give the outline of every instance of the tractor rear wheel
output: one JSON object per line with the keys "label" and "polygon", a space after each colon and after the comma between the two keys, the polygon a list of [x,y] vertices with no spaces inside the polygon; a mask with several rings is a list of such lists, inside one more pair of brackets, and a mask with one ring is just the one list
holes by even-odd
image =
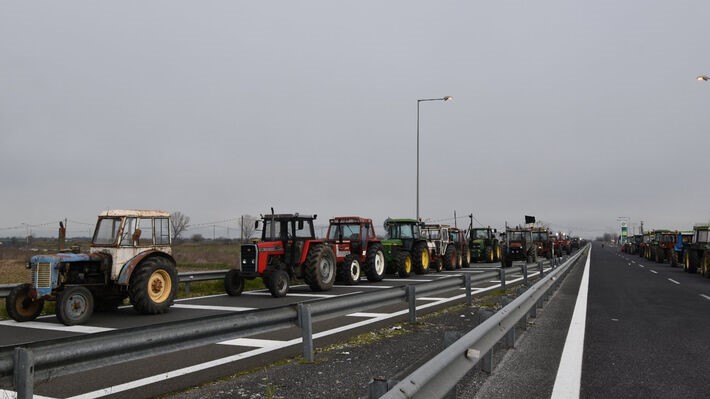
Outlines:
{"label": "tractor rear wheel", "polygon": [[360,279],[361,273],[361,266],[359,261],[356,256],[352,254],[346,255],[342,264],[338,266],[338,270],[340,275],[340,280],[349,285],[353,285],[358,284]]}
{"label": "tractor rear wheel", "polygon": [[689,251],[686,255],[685,271],[691,273],[695,273],[697,272],[698,260],[698,255],[696,251]]}
{"label": "tractor rear wheel", "polygon": [[386,268],[384,250],[382,245],[378,243],[376,244],[370,244],[367,251],[366,258],[365,271],[368,281],[373,282],[380,282],[384,277]]}
{"label": "tractor rear wheel", "polygon": [[179,278],[175,266],[169,260],[158,257],[150,257],[142,262],[132,275],[129,287],[129,294],[130,302],[137,311],[143,314],[159,314],[167,312],[172,305],[177,294]]}
{"label": "tractor rear wheel", "polygon": [[20,322],[30,321],[35,319],[41,314],[44,304],[44,299],[34,299],[30,298],[29,293],[33,288],[32,284],[26,283],[13,287],[7,298],[5,304],[8,315],[15,321]]}
{"label": "tractor rear wheel", "polygon": [[494,255],[493,250],[491,247],[487,247],[485,251],[486,261],[488,263],[493,263],[494,261]]}
{"label": "tractor rear wheel", "polygon": [[224,284],[225,292],[230,296],[240,296],[243,291],[245,284],[244,278],[241,275],[240,271],[236,269],[230,269],[226,274],[224,280]]}
{"label": "tractor rear wheel", "polygon": [[442,272],[444,268],[444,264],[442,258],[443,257],[437,257],[435,261],[434,262],[435,270],[437,273]]}
{"label": "tractor rear wheel", "polygon": [[336,273],[336,258],[331,248],[324,245],[316,245],[309,250],[306,261],[304,275],[305,281],[313,291],[323,291],[330,290],[334,284]]}
{"label": "tractor rear wheel", "polygon": [[268,287],[269,291],[273,297],[283,297],[287,295],[289,288],[289,276],[285,271],[281,270],[275,270],[271,275],[269,279],[269,283]]}
{"label": "tractor rear wheel", "polygon": [[55,312],[58,320],[65,325],[70,326],[84,323],[92,315],[94,307],[94,299],[92,294],[86,287],[80,286],[70,286],[58,294]]}
{"label": "tractor rear wheel", "polygon": [[670,263],[671,267],[677,267],[678,265],[678,254],[674,249],[671,253]]}
{"label": "tractor rear wheel", "polygon": [[396,258],[397,268],[397,273],[400,278],[407,278],[411,275],[413,266],[411,255],[408,252],[402,251],[397,254],[397,260]]}
{"label": "tractor rear wheel", "polygon": [[703,256],[701,264],[701,268],[702,276],[706,278],[710,278],[710,253],[706,252],[705,252]]}
{"label": "tractor rear wheel", "polygon": [[414,270],[417,274],[424,274],[429,272],[430,259],[429,252],[426,242],[420,242],[414,245],[412,254],[412,258]]}
{"label": "tractor rear wheel", "polygon": [[443,263],[445,268],[450,271],[455,270],[458,263],[458,258],[456,249],[454,245],[449,245],[446,249],[444,256]]}

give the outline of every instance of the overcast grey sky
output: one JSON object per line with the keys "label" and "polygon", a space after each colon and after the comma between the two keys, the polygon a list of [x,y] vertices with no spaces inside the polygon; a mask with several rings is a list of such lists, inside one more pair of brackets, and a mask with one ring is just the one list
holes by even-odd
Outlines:
{"label": "overcast grey sky", "polygon": [[710,145],[710,84],[696,81],[695,76],[710,72],[710,21],[705,0],[591,1],[170,1],[0,1],[0,236],[24,234],[21,223],[35,225],[64,219],[93,223],[97,213],[108,208],[134,208],[182,211],[196,224],[267,212],[272,205],[278,212],[318,213],[323,224],[334,215],[363,215],[381,224],[385,218],[415,216],[416,99],[452,95],[455,101],[421,103],[421,217],[439,220],[472,213],[483,224],[523,223],[523,214],[533,215],[559,229],[591,237],[618,227],[617,216],[629,216],[633,227],[642,219],[646,228],[690,228],[693,223],[710,220],[707,156]]}

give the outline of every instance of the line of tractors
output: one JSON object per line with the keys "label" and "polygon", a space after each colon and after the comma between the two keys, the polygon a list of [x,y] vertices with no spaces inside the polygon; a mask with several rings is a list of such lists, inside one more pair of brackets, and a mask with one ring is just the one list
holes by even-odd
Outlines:
{"label": "line of tractors", "polygon": [[664,229],[651,230],[644,233],[631,236],[621,248],[622,251],[631,254],[636,254],[648,260],[652,260],[658,263],[665,263],[667,260],[671,267],[677,267],[681,264],[685,272],[692,273],[700,272],[703,277],[710,278],[710,224],[696,224],[691,231],[679,231]]}
{"label": "line of tractors", "polygon": [[[254,227],[261,230],[261,238],[252,243],[242,244],[239,265],[226,273],[223,285],[229,296],[241,295],[247,279],[260,278],[273,297],[282,297],[288,293],[290,284],[294,279],[302,280],[314,291],[325,291],[332,288],[336,280],[349,285],[358,284],[362,275],[370,282],[380,282],[386,274],[407,278],[411,275],[468,267],[471,262],[501,263],[503,267],[511,267],[514,260],[536,262],[539,255],[548,258],[570,252],[579,245],[579,240],[552,234],[548,229],[527,227],[508,227],[501,233],[490,227],[473,227],[473,216],[467,230],[441,224],[428,224],[415,219],[388,219],[383,223],[387,234],[382,239],[377,235],[371,219],[355,216],[332,217],[325,238],[316,238],[314,225],[317,215],[291,214],[275,214],[272,209],[270,214],[262,215]],[[77,248],[63,249],[65,229],[60,223],[59,237],[60,251],[56,255],[34,255],[26,265],[31,274],[31,282],[15,286],[6,299],[6,308],[10,317],[19,322],[34,320],[41,314],[45,301],[56,301],[55,312],[58,320],[67,325],[82,324],[95,312],[114,310],[128,299],[136,311],[145,314],[165,313],[172,305],[177,295],[179,279],[172,249],[170,214],[162,211],[124,210],[111,210],[99,214],[89,253],[83,253]]]}

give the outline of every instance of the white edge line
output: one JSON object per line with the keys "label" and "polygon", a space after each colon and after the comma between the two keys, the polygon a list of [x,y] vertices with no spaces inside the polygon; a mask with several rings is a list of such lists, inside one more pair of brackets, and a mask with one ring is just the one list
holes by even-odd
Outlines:
{"label": "white edge line", "polygon": [[681,283],[673,279],[669,278],[667,279],[671,282],[679,285]]}
{"label": "white edge line", "polygon": [[710,300],[710,296],[708,296],[704,294],[699,294],[700,296],[708,300]]}
{"label": "white edge line", "polygon": [[658,272],[654,270],[651,269],[649,270],[651,273],[658,274]]}
{"label": "white edge line", "polygon": [[589,277],[591,249],[589,250],[587,258],[572,318],[561,357],[551,398],[555,399],[578,398],[580,394],[582,367],[582,363],[584,351],[584,344],[589,283]]}

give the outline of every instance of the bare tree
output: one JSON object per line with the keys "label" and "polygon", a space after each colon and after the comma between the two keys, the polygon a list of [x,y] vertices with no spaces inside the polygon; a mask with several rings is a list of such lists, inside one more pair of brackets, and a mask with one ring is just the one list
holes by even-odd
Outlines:
{"label": "bare tree", "polygon": [[241,231],[241,240],[248,240],[253,235],[256,230],[255,222],[260,219],[256,217],[251,215],[242,215],[241,222],[240,221],[241,227],[240,225]]}
{"label": "bare tree", "polygon": [[173,231],[173,237],[176,241],[180,239],[183,232],[187,230],[191,218],[187,216],[178,211],[171,214],[171,223]]}

